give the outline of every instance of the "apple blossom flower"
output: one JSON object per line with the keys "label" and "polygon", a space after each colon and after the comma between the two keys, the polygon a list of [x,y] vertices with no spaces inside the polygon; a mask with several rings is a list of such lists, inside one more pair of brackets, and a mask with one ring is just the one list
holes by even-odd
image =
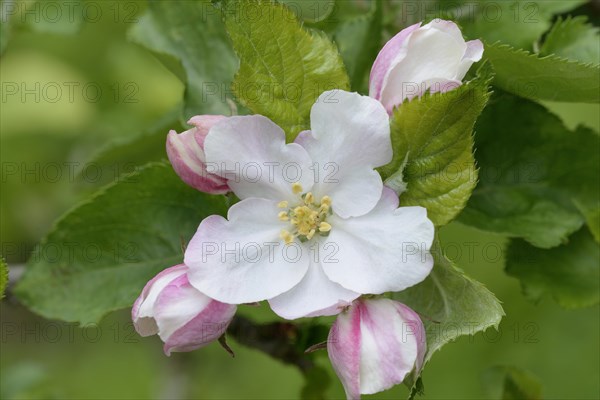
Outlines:
{"label": "apple blossom flower", "polygon": [[390,388],[402,382],[411,371],[421,369],[426,348],[425,333],[424,327],[418,315],[406,305],[385,298],[356,301],[349,309],[339,315],[330,331],[327,344],[328,353],[334,369],[343,384],[348,399],[359,399],[361,394],[373,394]]}
{"label": "apple blossom flower", "polygon": [[219,338],[225,331],[236,311],[236,306],[216,301],[203,294],[190,285],[187,276],[188,267],[181,264],[165,269],[147,283],[132,308],[132,317],[136,331],[142,336],[148,336],[158,334],[164,343],[164,351],[168,356],[173,351],[179,352],[192,350],[202,347]]}
{"label": "apple blossom flower", "polygon": [[406,28],[387,42],[378,55],[371,70],[369,95],[374,98],[380,100],[389,113],[406,99],[421,95],[428,89],[432,92],[444,92],[460,86],[462,80],[473,63],[482,59],[483,45],[480,40],[465,41],[460,30],[456,24],[450,21],[437,19],[423,26],[419,23]]}
{"label": "apple blossom flower", "polygon": [[191,118],[187,123],[195,127],[179,134],[172,129],[167,136],[166,148],[168,157],[175,171],[185,183],[200,191],[213,194],[220,194],[227,193],[229,189],[226,184],[226,180],[216,175],[207,172],[205,162],[204,143],[206,136],[213,125],[217,122],[228,117],[220,115],[199,115]]}
{"label": "apple blossom flower", "polygon": [[214,215],[205,219],[188,245],[183,262],[191,268],[188,274],[191,284],[214,299],[231,304],[247,303],[268,300],[272,309],[286,319],[336,314],[361,294],[399,291],[422,281],[429,273],[433,265],[430,248],[435,233],[423,207],[398,207],[399,201],[395,192],[383,186],[382,179],[375,169],[390,162],[392,154],[388,114],[380,103],[369,97],[343,91],[330,91],[322,94],[311,109],[311,130],[300,133],[294,143],[286,144],[284,131],[269,119],[261,115],[231,117],[214,124],[205,141],[206,163],[216,175],[228,178],[228,186],[241,200],[229,209],[227,219]]}

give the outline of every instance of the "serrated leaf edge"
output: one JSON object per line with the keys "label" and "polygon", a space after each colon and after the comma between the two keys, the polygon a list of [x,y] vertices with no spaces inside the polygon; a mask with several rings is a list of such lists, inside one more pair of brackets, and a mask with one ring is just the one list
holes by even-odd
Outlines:
{"label": "serrated leaf edge", "polygon": [[487,43],[486,42],[486,46],[498,49],[507,50],[515,54],[538,60],[547,61],[559,62],[564,64],[568,64],[580,67],[589,68],[596,68],[600,69],[600,63],[584,63],[555,55],[556,54],[552,54],[545,56],[541,56],[537,53],[529,52],[528,50],[515,48],[510,45],[498,41],[491,44]]}

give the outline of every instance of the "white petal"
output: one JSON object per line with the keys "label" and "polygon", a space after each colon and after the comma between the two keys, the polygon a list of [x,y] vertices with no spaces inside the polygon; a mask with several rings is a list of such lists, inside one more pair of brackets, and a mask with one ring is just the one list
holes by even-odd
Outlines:
{"label": "white petal", "polygon": [[191,351],[204,346],[220,338],[226,331],[237,309],[236,305],[225,304],[212,299],[205,308],[191,320],[172,334],[165,343],[163,348],[166,355],[170,355],[171,352]]}
{"label": "white petal", "polygon": [[[455,79],[467,47],[456,25],[445,21],[436,23],[432,22],[413,32],[407,42],[406,53],[392,69],[383,85],[382,96],[381,100],[388,110],[401,103],[403,99],[413,97],[417,94],[425,91],[427,87],[424,83],[432,79],[439,80],[444,79],[451,80]],[[439,29],[442,25],[448,29]]]}
{"label": "white petal", "polygon": [[173,333],[184,326],[206,308],[212,300],[197,290],[188,283],[187,277],[182,276],[173,281],[163,289],[157,299],[155,307],[155,317],[159,330],[159,335],[163,342],[167,342]]}
{"label": "white petal", "polygon": [[185,183],[203,192],[214,194],[220,194],[227,193],[229,189],[224,178],[213,174],[209,174],[206,170],[205,157],[203,146],[204,138],[201,131],[197,128],[193,128],[178,135],[173,129],[168,133],[166,147],[167,155],[175,171]]}
{"label": "white petal", "polygon": [[333,367],[344,386],[348,399],[359,399],[361,394],[371,394],[382,391],[402,382],[406,376],[415,368],[419,369],[422,364],[426,348],[424,327],[418,315],[408,307],[398,302],[383,298],[363,300],[356,300],[350,308],[339,315],[331,329],[328,339],[328,352]]}
{"label": "white petal", "polygon": [[380,176],[372,170],[377,167],[387,164],[391,161],[392,153],[389,122],[389,118],[383,106],[376,100],[369,97],[338,90],[323,92],[311,109],[311,131],[302,133],[296,141],[306,149],[312,158],[315,175],[315,184],[312,191],[318,196],[328,195],[332,198],[334,211],[342,217],[362,215],[371,210],[378,201],[383,184]]}
{"label": "white petal", "polygon": [[223,303],[214,300],[203,294],[190,285],[187,276],[183,275],[171,282],[159,295],[155,308],[155,317],[159,330],[159,335],[164,342],[164,350],[167,356],[174,351],[190,351],[202,347],[219,338],[225,331],[236,311],[236,306]]}
{"label": "white petal", "polygon": [[228,185],[238,197],[243,199],[251,197],[265,198],[279,201],[294,198],[291,187],[293,183],[300,182],[306,191],[310,190],[315,177],[310,169],[311,161],[306,151],[297,144],[286,144],[283,130],[266,117],[258,115],[231,117],[216,123],[211,129],[204,142],[207,170],[228,179]]}
{"label": "white petal", "polygon": [[132,318],[137,332],[142,336],[150,336],[158,333],[158,328],[154,319],[154,311],[156,300],[163,289],[171,282],[180,276],[185,274],[187,269],[184,265],[176,265],[162,271],[149,281],[145,286],[132,308]]}
{"label": "white petal", "polygon": [[361,313],[358,306],[359,302],[357,301],[348,309],[339,315],[332,326],[328,336],[327,345],[328,354],[333,368],[341,381],[344,387],[347,399],[360,399],[361,333]]}
{"label": "white petal", "polygon": [[380,100],[383,86],[390,72],[392,65],[397,65],[406,55],[407,42],[413,32],[421,27],[421,21],[404,29],[387,42],[379,53],[372,67],[370,75],[370,84],[369,95],[374,98]]}
{"label": "white petal", "polygon": [[481,60],[484,50],[483,43],[479,40],[471,40],[473,41],[466,42],[467,48],[466,52],[461,62],[458,70],[454,79],[457,80],[462,80],[474,62]]}
{"label": "white petal", "polygon": [[336,283],[331,281],[324,273],[320,264],[314,262],[312,256],[308,271],[300,283],[288,291],[270,300],[269,303],[274,312],[280,316],[287,319],[294,319],[304,317],[309,317],[330,315],[334,315],[340,312],[341,307],[347,306],[360,295],[359,294],[348,290]]}
{"label": "white petal", "polygon": [[364,301],[361,307],[360,389],[361,394],[373,394],[390,388],[402,382],[407,374],[419,363],[418,359],[424,338],[421,319],[414,320],[404,310],[405,306],[397,302],[387,299],[373,299]]}
{"label": "white petal", "polygon": [[272,298],[291,289],[303,278],[308,268],[308,255],[297,242],[287,245],[279,238],[280,232],[289,225],[278,220],[277,215],[280,210],[275,201],[253,198],[243,200],[229,208],[228,219],[218,216],[207,217],[201,224],[185,251],[185,264],[190,268],[188,275],[191,284],[199,290],[211,297],[224,303],[235,304],[259,301]]}
{"label": "white petal", "polygon": [[437,18],[422,27],[425,29],[436,30],[440,32],[444,33],[451,37],[458,43],[464,43],[464,39],[460,30],[456,23],[447,20],[437,19]]}
{"label": "white petal", "polygon": [[397,208],[398,197],[391,190],[386,188],[381,200],[373,211],[363,216],[344,220],[333,215],[330,223],[333,227],[327,241],[338,248],[334,259],[322,263],[325,274],[332,280],[351,290],[364,294],[377,294],[389,291],[400,291],[421,282],[430,273],[434,260],[429,252],[434,236],[434,228],[432,222],[427,218],[425,209],[421,207],[405,207]]}
{"label": "white petal", "polygon": [[405,323],[405,328],[403,331],[404,336],[402,341],[403,343],[409,340],[414,340],[417,347],[417,357],[414,367],[418,373],[422,368],[427,347],[426,338],[426,331],[420,316],[413,310],[407,306],[399,302],[394,302],[397,311]]}

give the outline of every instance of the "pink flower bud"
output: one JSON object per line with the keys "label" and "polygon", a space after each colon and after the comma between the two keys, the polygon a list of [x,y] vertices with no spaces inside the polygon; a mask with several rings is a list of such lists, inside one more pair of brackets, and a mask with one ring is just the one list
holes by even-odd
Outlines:
{"label": "pink flower bud", "polygon": [[410,372],[421,368],[426,348],[424,327],[418,315],[408,307],[398,302],[383,298],[378,299],[362,300],[355,301],[352,306],[338,317],[331,329],[328,340],[328,353],[334,369],[342,382],[348,399],[359,399],[361,394],[372,394],[388,389],[397,384],[401,383]]}
{"label": "pink flower bud", "polygon": [[132,310],[132,317],[136,331],[142,336],[147,336],[158,334],[164,343],[164,351],[168,356],[173,351],[179,352],[192,350],[202,347],[219,338],[226,330],[236,311],[236,306],[219,302],[201,293],[190,285],[187,276],[188,269],[185,265],[181,264],[166,269],[149,281],[134,304]]}
{"label": "pink flower bud", "polygon": [[209,131],[213,125],[227,117],[219,115],[202,115],[193,117],[187,122],[195,126],[179,135],[172,129],[167,136],[166,148],[168,157],[174,169],[183,181],[194,188],[203,192],[214,194],[223,194],[229,191],[226,179],[211,173],[207,171],[206,160],[204,150],[204,141]]}
{"label": "pink flower bud", "polygon": [[482,59],[483,45],[480,40],[465,41],[459,28],[452,22],[437,19],[423,26],[419,23],[404,29],[386,43],[378,55],[373,65],[370,76],[370,96],[380,101],[389,113],[406,99],[421,95],[429,89],[432,93],[437,92],[445,92],[460,86],[462,80],[473,63]]}

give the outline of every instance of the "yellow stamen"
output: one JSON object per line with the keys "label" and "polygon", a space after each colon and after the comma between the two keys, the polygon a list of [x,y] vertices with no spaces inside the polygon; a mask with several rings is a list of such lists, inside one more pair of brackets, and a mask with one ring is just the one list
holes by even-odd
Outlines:
{"label": "yellow stamen", "polygon": [[292,184],[292,190],[294,194],[298,194],[302,192],[304,190],[299,182],[296,182]]}
{"label": "yellow stamen", "polygon": [[294,241],[294,237],[290,232],[286,230],[282,230],[280,234],[280,237],[283,241],[284,239],[285,244],[289,244],[293,242]]}
{"label": "yellow stamen", "polygon": [[289,217],[287,213],[288,212],[282,211],[280,213],[279,211],[278,217],[280,221],[288,221],[289,219]]}
{"label": "yellow stamen", "polygon": [[329,232],[331,229],[332,228],[330,224],[326,222],[321,222],[319,225],[319,231],[322,232]]}
{"label": "yellow stamen", "polygon": [[278,213],[278,217],[280,221],[287,222],[291,224],[290,230],[282,230],[280,234],[281,239],[287,244],[291,244],[297,238],[302,242],[310,240],[316,235],[327,236],[332,229],[331,225],[325,221],[331,212],[332,199],[328,196],[323,196],[320,202],[316,200],[312,192],[303,193],[303,188],[299,181],[291,184],[293,193],[300,196],[300,202],[293,201],[296,205],[290,207],[289,201],[282,201],[277,204],[278,207],[285,209]]}
{"label": "yellow stamen", "polygon": [[314,197],[312,193],[313,192],[308,192],[305,197],[304,201],[306,205],[309,205],[313,203],[314,201]]}

